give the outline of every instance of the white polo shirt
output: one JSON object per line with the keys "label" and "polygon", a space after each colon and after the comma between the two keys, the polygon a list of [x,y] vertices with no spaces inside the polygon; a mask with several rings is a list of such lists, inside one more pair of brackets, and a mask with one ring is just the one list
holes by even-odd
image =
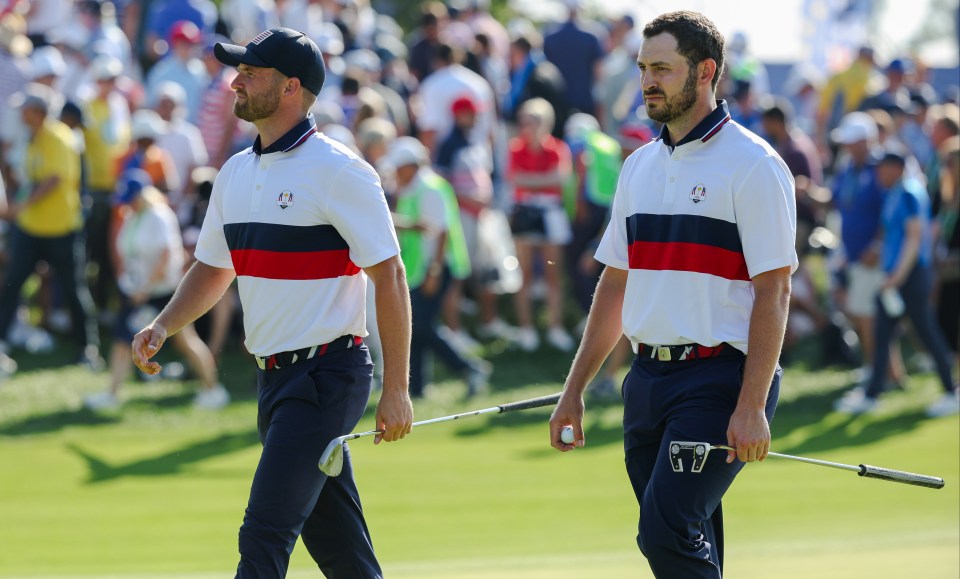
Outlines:
{"label": "white polo shirt", "polygon": [[396,235],[377,173],[365,162],[342,145],[316,132],[311,116],[265,150],[261,150],[259,137],[253,147],[230,158],[217,176],[195,253],[198,260],[215,267],[235,270],[243,309],[247,349],[257,357],[327,343],[343,335],[366,336],[365,304],[366,277],[360,268],[375,265],[399,253]]}
{"label": "white polo shirt", "polygon": [[712,347],[725,342],[746,353],[749,325],[754,298],[751,278],[761,273],[788,266],[794,270],[799,265],[795,249],[796,219],[794,181],[785,163],[765,141],[731,120],[724,101],[674,148],[665,127],[660,138],[635,151],[624,163],[617,188],[610,222],[596,253],[596,259],[609,266],[629,271],[622,317],[624,332],[636,350],[639,343],[655,345],[699,344]]}

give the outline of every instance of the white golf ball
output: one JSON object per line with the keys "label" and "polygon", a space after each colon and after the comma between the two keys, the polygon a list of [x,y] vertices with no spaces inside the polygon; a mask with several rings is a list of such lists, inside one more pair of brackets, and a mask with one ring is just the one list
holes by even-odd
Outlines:
{"label": "white golf ball", "polygon": [[560,436],[560,440],[565,444],[573,444],[575,439],[573,430],[572,426],[564,426],[561,431]]}

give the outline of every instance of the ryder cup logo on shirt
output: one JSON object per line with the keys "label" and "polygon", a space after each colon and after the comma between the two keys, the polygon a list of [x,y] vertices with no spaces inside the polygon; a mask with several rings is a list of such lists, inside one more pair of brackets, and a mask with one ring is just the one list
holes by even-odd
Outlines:
{"label": "ryder cup logo on shirt", "polygon": [[285,209],[288,207],[293,205],[294,201],[294,197],[292,192],[288,191],[284,191],[279,194],[276,204],[282,208],[280,209]]}
{"label": "ryder cup logo on shirt", "polygon": [[694,203],[698,203],[704,199],[706,194],[706,190],[704,185],[699,184],[692,189],[690,194],[690,198]]}

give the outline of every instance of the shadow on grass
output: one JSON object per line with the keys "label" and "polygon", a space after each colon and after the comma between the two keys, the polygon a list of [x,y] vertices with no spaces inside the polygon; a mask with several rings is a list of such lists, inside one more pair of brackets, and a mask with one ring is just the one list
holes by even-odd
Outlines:
{"label": "shadow on grass", "polygon": [[14,436],[44,434],[58,431],[73,426],[102,426],[120,423],[121,417],[114,415],[104,415],[84,408],[79,410],[65,410],[49,414],[31,416],[22,420],[0,426],[0,435]]}
{"label": "shadow on grass", "polygon": [[66,445],[67,449],[81,458],[86,462],[89,470],[87,484],[96,484],[124,477],[139,476],[167,476],[180,474],[190,465],[218,456],[242,450],[259,443],[256,430],[223,434],[212,439],[194,442],[177,449],[152,457],[138,459],[128,463],[112,464],[75,444]]}

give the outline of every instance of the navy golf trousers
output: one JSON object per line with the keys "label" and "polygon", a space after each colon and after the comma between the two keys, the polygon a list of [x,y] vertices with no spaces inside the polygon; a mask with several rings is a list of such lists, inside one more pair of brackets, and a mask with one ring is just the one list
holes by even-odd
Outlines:
{"label": "navy golf trousers", "polygon": [[364,345],[334,352],[274,370],[258,370],[258,428],[263,450],[253,481],[244,520],[239,532],[240,561],[236,578],[280,578],[286,575],[289,560],[298,535],[325,577],[341,579],[369,579],[382,577],[362,511],[358,492],[353,476],[349,450],[345,448],[342,475],[329,478],[317,468],[320,455],[332,439],[351,432],[363,414],[370,394],[373,368],[368,350]]}
{"label": "navy golf trousers", "polygon": [[[639,357],[635,359],[623,385],[625,463],[640,509],[638,544],[657,579],[721,578],[723,558],[722,497],[744,464],[736,460],[731,465],[725,462],[726,452],[712,451],[700,473],[691,473],[692,455],[684,455],[684,472],[674,472],[670,460],[670,441],[684,441],[727,444],[726,432],[739,395],[745,356],[734,356],[671,362]],[[766,406],[767,419],[772,420],[778,397],[782,371],[778,368],[771,385]]]}

